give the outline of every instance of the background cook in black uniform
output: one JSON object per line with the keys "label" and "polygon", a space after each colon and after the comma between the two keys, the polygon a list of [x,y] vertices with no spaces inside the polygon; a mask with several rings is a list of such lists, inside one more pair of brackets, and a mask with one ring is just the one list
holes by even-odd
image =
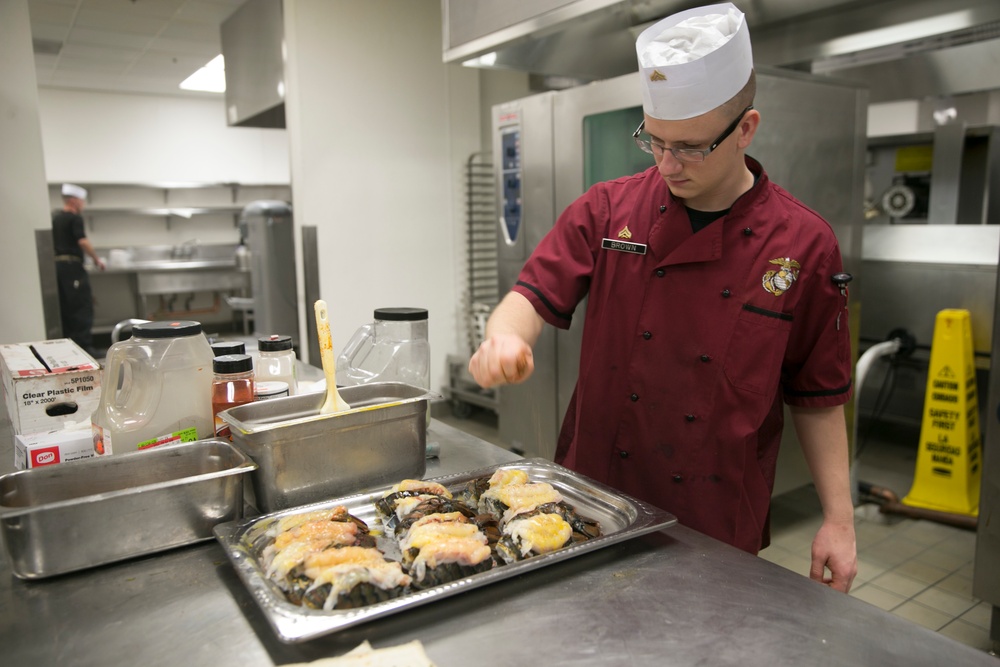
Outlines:
{"label": "background cook in black uniform", "polygon": [[53,214],[52,227],[61,320],[64,336],[71,339],[90,354],[94,355],[91,332],[94,316],[93,298],[88,276],[83,265],[84,253],[90,256],[100,270],[105,270],[105,263],[96,253],[85,232],[82,212],[86,204],[87,192],[83,187],[65,183],[62,187],[63,209]]}

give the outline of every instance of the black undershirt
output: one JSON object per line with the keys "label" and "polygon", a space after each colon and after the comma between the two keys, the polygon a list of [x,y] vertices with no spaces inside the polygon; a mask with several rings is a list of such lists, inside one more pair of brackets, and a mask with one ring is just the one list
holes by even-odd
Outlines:
{"label": "black undershirt", "polygon": [[728,208],[720,211],[700,211],[689,207],[685,207],[687,211],[693,232],[696,233],[703,229],[716,220],[728,214],[731,209]]}
{"label": "black undershirt", "polygon": [[[732,206],[722,211],[699,211],[694,209],[689,206],[684,206],[688,213],[688,218],[691,222],[691,229],[692,233],[696,234],[707,227],[711,224],[731,211]],[[754,185],[757,185],[757,180],[758,174],[753,174],[753,185],[749,188],[752,190]]]}
{"label": "black undershirt", "polygon": [[[685,207],[688,213],[689,219],[692,227],[693,233],[697,233],[719,218],[723,217],[730,212],[731,207],[720,211],[700,211],[689,207]],[[758,175],[754,173],[754,187],[757,183]]]}

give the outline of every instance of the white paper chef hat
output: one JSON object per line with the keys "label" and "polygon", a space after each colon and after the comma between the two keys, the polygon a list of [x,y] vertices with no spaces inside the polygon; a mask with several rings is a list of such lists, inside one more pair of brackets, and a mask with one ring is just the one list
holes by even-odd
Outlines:
{"label": "white paper chef hat", "polygon": [[642,32],[635,43],[642,82],[643,105],[645,113],[654,118],[666,120],[680,120],[704,114],[726,102],[742,89],[749,79],[753,65],[750,37],[744,14],[730,2],[683,11],[663,19]]}
{"label": "white paper chef hat", "polygon": [[87,200],[87,190],[77,185],[67,183],[62,185],[62,196],[69,196],[76,197],[83,200]]}

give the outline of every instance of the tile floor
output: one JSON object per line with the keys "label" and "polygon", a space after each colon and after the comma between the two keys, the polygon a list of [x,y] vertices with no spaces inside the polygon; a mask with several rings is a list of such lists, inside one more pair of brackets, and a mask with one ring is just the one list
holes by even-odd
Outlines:
{"label": "tile floor", "polygon": [[[989,636],[991,606],[973,597],[972,588],[976,537],[974,531],[930,521],[880,513],[876,504],[864,504],[855,509],[859,570],[851,592],[854,597],[978,649],[989,652],[994,648]],[[821,520],[820,505],[811,484],[779,496],[772,502],[772,546],[760,553],[761,557],[806,576],[809,568],[808,554],[812,538]],[[909,491],[913,481],[919,433],[915,429],[886,428],[872,432],[863,445],[858,463],[858,479],[890,489],[901,497]]]}
{"label": "tile floor", "polygon": [[[973,647],[988,652],[994,648],[989,637],[991,606],[972,595],[975,535],[972,531],[943,524],[896,515],[882,515],[875,504],[862,504],[856,511],[859,571],[851,592],[856,598]],[[772,505],[772,544],[759,556],[808,577],[810,545],[821,520],[820,506],[813,487],[809,485],[776,497]],[[858,480],[890,489],[901,497],[908,492],[912,483],[916,459],[916,441],[919,435],[911,429],[886,428],[867,433],[858,463]],[[446,412],[436,416],[453,426],[503,447],[497,432],[495,414],[477,408],[469,418],[459,419]]]}

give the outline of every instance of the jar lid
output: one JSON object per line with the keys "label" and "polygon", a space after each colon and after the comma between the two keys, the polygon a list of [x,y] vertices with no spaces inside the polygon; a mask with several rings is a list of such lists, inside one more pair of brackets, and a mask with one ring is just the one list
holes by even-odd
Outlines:
{"label": "jar lid", "polygon": [[213,369],[215,373],[237,373],[253,371],[253,360],[251,356],[244,354],[232,354],[228,355],[217,356],[213,360]]}
{"label": "jar lid", "polygon": [[255,383],[255,395],[262,397],[283,396],[289,395],[289,383],[282,381],[259,381]]}
{"label": "jar lid", "polygon": [[215,356],[219,356],[237,354],[245,354],[246,352],[244,343],[240,341],[220,341],[211,344],[211,347]]}
{"label": "jar lid", "polygon": [[290,336],[284,335],[270,335],[258,339],[258,351],[280,351],[292,349],[292,340]]}
{"label": "jar lid", "polygon": [[202,330],[201,323],[194,321],[156,321],[133,325],[131,337],[158,338],[170,338],[201,334]]}
{"label": "jar lid", "polygon": [[389,321],[416,321],[428,319],[428,310],[420,308],[400,307],[396,308],[379,308],[374,310],[374,318],[378,320]]}

